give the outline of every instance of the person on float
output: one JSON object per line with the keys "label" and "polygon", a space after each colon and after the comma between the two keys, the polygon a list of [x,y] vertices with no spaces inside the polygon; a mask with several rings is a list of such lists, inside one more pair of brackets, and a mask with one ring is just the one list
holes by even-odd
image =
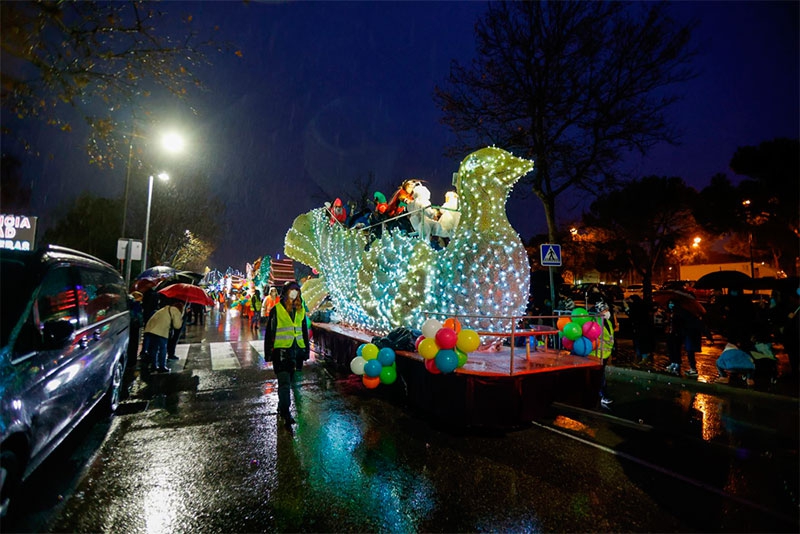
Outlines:
{"label": "person on float", "polygon": [[329,223],[332,227],[336,223],[345,224],[347,220],[347,211],[342,202],[340,198],[336,198],[332,205],[326,202],[326,207],[330,214],[330,218]]}
{"label": "person on float", "polygon": [[413,199],[413,193],[414,189],[420,182],[415,179],[409,179],[404,181],[398,189],[393,195],[387,206],[386,214],[388,218],[398,217],[398,218],[392,221],[392,227],[398,227],[408,233],[414,231],[407,217],[399,217],[404,214],[408,212],[408,206]]}
{"label": "person on float", "polygon": [[376,191],[373,196],[373,199],[375,206],[374,212],[381,215],[385,215],[388,209],[388,204],[385,196],[381,191]]}
{"label": "person on float", "polygon": [[290,412],[291,398],[291,384],[298,363],[308,359],[310,350],[309,335],[305,311],[301,296],[300,287],[295,281],[287,281],[284,286],[280,301],[271,310],[267,324],[265,335],[265,361],[272,362],[278,381],[278,414],[283,420],[284,426],[291,431],[291,426],[295,421]]}
{"label": "person on float", "polygon": [[414,187],[412,199],[408,206],[409,216],[409,220],[414,230],[420,238],[427,239],[431,237],[431,233],[436,221],[434,221],[434,211],[431,205],[431,194],[429,189],[421,183]]}
{"label": "person on float", "polygon": [[375,239],[379,239],[381,237],[383,229],[383,223],[388,217],[388,204],[385,196],[381,191],[376,191],[373,196],[374,209],[370,213],[367,224],[369,232],[367,239],[367,251],[369,246]]}
{"label": "person on float", "polygon": [[446,247],[459,223],[460,219],[460,213],[458,210],[458,194],[454,191],[448,191],[445,195],[445,201],[439,210],[439,215],[432,230],[434,238],[438,240],[440,248]]}

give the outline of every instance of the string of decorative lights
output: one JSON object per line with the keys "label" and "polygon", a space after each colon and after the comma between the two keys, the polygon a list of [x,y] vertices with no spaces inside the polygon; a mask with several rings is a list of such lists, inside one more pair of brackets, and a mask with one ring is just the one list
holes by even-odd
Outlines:
{"label": "string of decorative lights", "polygon": [[425,241],[396,230],[383,232],[382,237],[365,250],[367,239],[362,231],[329,224],[329,215],[323,207],[299,216],[285,237],[285,254],[316,269],[321,276],[310,285],[316,305],[328,294],[344,324],[381,334],[399,326],[419,328],[432,313],[463,318],[464,328],[503,331],[509,327],[506,317],[524,315],[530,287],[530,266],[522,241],[507,219],[505,205],[513,185],[534,167],[532,161],[516,157],[498,147],[486,147],[471,154],[462,161],[459,170],[460,223],[445,250],[435,250]]}

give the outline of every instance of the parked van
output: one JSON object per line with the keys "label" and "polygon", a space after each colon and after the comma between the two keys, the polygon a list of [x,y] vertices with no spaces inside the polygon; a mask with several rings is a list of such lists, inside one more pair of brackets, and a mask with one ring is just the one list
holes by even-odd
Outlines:
{"label": "parked van", "polygon": [[118,406],[130,332],[130,322],[125,284],[121,276],[111,265],[84,253],[56,246],[51,246],[35,252],[0,250],[0,510],[4,516],[18,486],[101,401],[112,413]]}

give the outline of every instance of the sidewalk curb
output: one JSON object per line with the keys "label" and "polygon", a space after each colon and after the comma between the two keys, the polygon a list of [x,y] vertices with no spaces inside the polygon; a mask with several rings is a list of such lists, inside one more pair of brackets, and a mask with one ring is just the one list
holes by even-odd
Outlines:
{"label": "sidewalk curb", "polygon": [[755,390],[749,388],[726,384],[718,384],[704,381],[694,378],[689,379],[649,370],[638,370],[625,367],[609,366],[605,369],[609,380],[625,380],[629,378],[658,383],[690,390],[712,392],[717,395],[726,396],[736,395],[775,402],[797,405],[800,399],[789,395]]}

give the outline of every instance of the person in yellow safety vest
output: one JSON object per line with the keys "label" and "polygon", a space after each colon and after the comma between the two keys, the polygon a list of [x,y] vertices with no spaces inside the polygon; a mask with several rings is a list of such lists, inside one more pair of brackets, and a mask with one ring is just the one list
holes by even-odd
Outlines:
{"label": "person in yellow safety vest", "polygon": [[261,316],[262,306],[262,301],[260,291],[256,288],[251,298],[251,303],[252,314],[250,322],[251,331],[258,331]]}
{"label": "person in yellow safety vest", "polygon": [[608,361],[612,354],[614,347],[614,332],[613,319],[609,307],[604,301],[600,300],[589,310],[591,313],[599,315],[593,319],[600,324],[602,328],[602,335],[598,338],[599,345],[594,354],[601,358],[603,369],[600,391],[600,398],[601,406],[608,408],[613,401],[606,395],[606,368]]}
{"label": "person in yellow safety vest", "polygon": [[290,432],[295,421],[290,412],[291,396],[290,385],[294,377],[295,370],[301,370],[303,361],[308,359],[310,347],[308,329],[305,312],[300,292],[300,286],[295,281],[287,281],[284,286],[280,301],[270,311],[265,333],[265,361],[272,362],[278,381],[278,414],[283,420],[285,426]]}

